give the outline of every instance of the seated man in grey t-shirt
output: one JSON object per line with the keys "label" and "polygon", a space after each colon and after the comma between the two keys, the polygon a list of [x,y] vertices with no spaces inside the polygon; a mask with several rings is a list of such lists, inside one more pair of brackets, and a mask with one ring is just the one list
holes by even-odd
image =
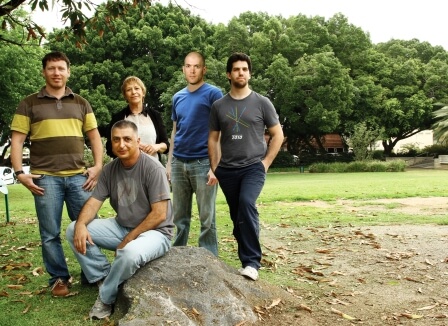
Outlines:
{"label": "seated man in grey t-shirt", "polygon": [[[143,266],[148,262],[162,256],[169,250],[174,227],[172,215],[169,186],[164,167],[160,162],[140,152],[137,126],[131,121],[121,120],[114,124],[111,131],[112,149],[118,158],[104,166],[91,197],[84,205],[76,222],[71,223],[67,230],[67,239],[90,284],[100,282],[99,295],[89,314],[90,318],[101,319],[111,315],[120,284],[131,277],[139,267]],[[105,219],[93,219],[108,197],[117,217]],[[101,249],[115,250],[115,262],[111,264]]]}

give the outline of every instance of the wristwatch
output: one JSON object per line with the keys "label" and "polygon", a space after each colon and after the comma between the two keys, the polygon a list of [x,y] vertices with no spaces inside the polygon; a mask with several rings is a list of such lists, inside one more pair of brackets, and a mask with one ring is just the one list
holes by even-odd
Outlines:
{"label": "wristwatch", "polygon": [[20,171],[15,171],[14,174],[16,177],[21,174],[24,174],[24,171],[22,170],[18,170]]}

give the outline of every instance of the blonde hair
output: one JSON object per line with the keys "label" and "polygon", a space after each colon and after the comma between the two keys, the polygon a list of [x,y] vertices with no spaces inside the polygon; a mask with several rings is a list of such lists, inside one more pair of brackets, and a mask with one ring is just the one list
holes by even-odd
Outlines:
{"label": "blonde hair", "polygon": [[143,96],[145,96],[147,90],[145,85],[141,79],[135,76],[130,76],[126,78],[125,79],[122,84],[121,89],[123,95],[126,99],[126,91],[127,85],[131,83],[135,83],[142,88],[143,94]]}

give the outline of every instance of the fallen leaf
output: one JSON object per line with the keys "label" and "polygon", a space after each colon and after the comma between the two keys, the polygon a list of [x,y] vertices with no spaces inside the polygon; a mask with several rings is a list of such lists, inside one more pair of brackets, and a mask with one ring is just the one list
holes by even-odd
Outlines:
{"label": "fallen leaf", "polygon": [[22,312],[22,314],[26,314],[29,310],[31,306],[32,305],[28,305]]}
{"label": "fallen leaf", "polygon": [[33,249],[29,248],[25,247],[27,246],[21,246],[16,249],[17,250],[25,250],[29,251]]}
{"label": "fallen leaf", "polygon": [[438,306],[439,304],[437,303],[436,304],[429,306],[427,306],[420,308],[415,309],[418,311],[426,310],[430,310]]}
{"label": "fallen leaf", "polygon": [[340,311],[333,308],[331,308],[331,311],[336,314],[337,314],[345,319],[349,320],[353,320],[357,319]]}
{"label": "fallen leaf", "polygon": [[303,310],[307,311],[311,313],[312,311],[312,309],[307,306],[303,304],[300,304],[298,308],[300,309],[298,310]]}
{"label": "fallen leaf", "polygon": [[423,317],[422,315],[411,314],[407,313],[403,313],[400,315],[409,319],[419,319]]}
{"label": "fallen leaf", "polygon": [[448,314],[437,314],[435,315],[428,315],[425,317],[432,318],[440,318],[438,319],[444,318],[448,318]]}
{"label": "fallen leaf", "polygon": [[326,253],[330,253],[335,249],[331,249],[327,248],[328,249],[322,248],[317,248],[314,250],[318,253],[323,253],[328,254]]}
{"label": "fallen leaf", "polygon": [[19,289],[23,288],[23,285],[7,285],[8,288],[13,289]]}
{"label": "fallen leaf", "polygon": [[279,298],[275,299],[274,299],[271,304],[267,307],[265,308],[268,310],[278,305],[281,301],[281,299]]}
{"label": "fallen leaf", "polygon": [[236,326],[241,326],[247,323],[247,321],[243,321],[237,324],[234,325]]}
{"label": "fallen leaf", "polygon": [[343,273],[338,271],[334,271],[330,274],[333,275],[339,275],[344,276],[347,275]]}
{"label": "fallen leaf", "polygon": [[34,269],[33,268],[32,274],[35,276],[39,276],[44,274],[44,271],[42,267],[38,267]]}

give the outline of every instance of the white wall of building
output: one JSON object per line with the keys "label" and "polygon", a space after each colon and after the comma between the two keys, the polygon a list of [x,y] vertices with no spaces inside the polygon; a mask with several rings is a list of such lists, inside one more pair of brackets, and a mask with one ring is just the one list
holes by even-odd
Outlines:
{"label": "white wall of building", "polygon": [[[433,130],[424,130],[410,137],[403,140],[401,140],[396,144],[394,148],[394,152],[397,153],[403,148],[407,145],[412,145],[422,149],[427,146],[430,146],[434,144],[433,134]],[[383,150],[382,142],[378,141],[376,144],[376,149],[381,150]]]}

